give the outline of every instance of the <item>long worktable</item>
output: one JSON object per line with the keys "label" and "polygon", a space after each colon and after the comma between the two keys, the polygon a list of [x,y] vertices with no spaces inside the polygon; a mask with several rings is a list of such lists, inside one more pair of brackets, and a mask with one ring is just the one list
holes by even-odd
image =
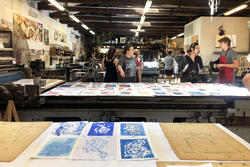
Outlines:
{"label": "long worktable", "polygon": [[109,121],[137,120],[138,121],[156,122],[165,121],[169,122],[182,121],[193,122],[198,120],[200,122],[214,122],[218,118],[223,118],[228,117],[235,112],[228,111],[231,109],[236,112],[236,116],[243,116],[244,112],[246,116],[248,115],[245,110],[241,110],[239,107],[249,108],[250,94],[247,89],[229,85],[213,84],[198,84],[184,83],[180,84],[136,83],[95,83],[73,82],[68,82],[47,91],[40,95],[38,104],[32,107],[18,108],[20,119],[26,121],[36,120],[41,121],[51,120],[54,121],[57,117],[62,118],[68,117],[70,119],[62,119],[65,120]]}
{"label": "long worktable", "polygon": [[[139,166],[150,167],[157,167],[156,162],[161,161],[168,161],[171,165],[171,162],[225,162],[230,163],[230,161],[224,161],[202,160],[181,160],[175,153],[170,144],[168,140],[164,135],[159,123],[144,123],[144,127],[148,138],[153,149],[157,159],[151,160],[116,160],[97,161],[95,160],[83,160],[61,159],[35,159],[30,157],[34,157],[41,145],[46,141],[50,134],[51,128],[53,128],[53,124],[41,135],[21,154],[12,162],[0,162],[0,167],[13,167],[11,166],[20,167],[45,167],[52,166],[69,167],[67,166],[76,167],[90,166],[95,167],[118,167],[116,166],[123,167],[128,167],[132,166],[135,167]],[[249,150],[250,150],[250,144],[245,141],[221,125],[219,124],[214,124],[220,129],[231,137],[237,141]],[[241,163],[243,162],[243,166],[247,166],[250,162],[245,161],[231,161],[234,163]],[[119,131],[118,127],[120,123],[116,122],[114,127],[115,131]],[[86,134],[88,130],[88,125],[85,128],[84,134]]]}

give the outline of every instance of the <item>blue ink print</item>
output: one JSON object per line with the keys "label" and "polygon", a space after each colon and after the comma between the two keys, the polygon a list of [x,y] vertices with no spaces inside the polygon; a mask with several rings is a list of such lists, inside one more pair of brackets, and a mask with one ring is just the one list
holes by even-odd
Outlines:
{"label": "blue ink print", "polygon": [[72,150],[74,145],[76,142],[77,138],[54,138],[50,139],[37,155],[39,157],[62,157],[69,156]]}
{"label": "blue ink print", "polygon": [[54,134],[58,136],[65,135],[78,135],[78,137],[81,133],[83,129],[86,125],[86,123],[82,122],[62,122],[56,130]]}
{"label": "blue ink print", "polygon": [[90,130],[88,134],[88,136],[113,136],[114,123],[110,123],[106,122],[108,123],[93,123]]}
{"label": "blue ink print", "polygon": [[200,96],[204,96],[205,94],[201,92],[195,91],[191,91],[188,93],[191,93],[193,95]]}
{"label": "blue ink print", "polygon": [[60,87],[71,87],[73,85],[64,84],[62,85],[58,86]]}
{"label": "blue ink print", "polygon": [[143,138],[139,139],[122,139],[120,140],[121,154],[121,158],[124,159],[151,159],[155,158],[155,157],[149,144],[147,139],[146,138]]}
{"label": "blue ink print", "polygon": [[160,92],[162,91],[157,92],[156,90],[155,95],[166,95],[166,92]]}
{"label": "blue ink print", "polygon": [[181,92],[174,91],[173,93],[172,91],[173,94],[178,96],[183,95],[185,95]]}
{"label": "blue ink print", "polygon": [[105,150],[106,146],[107,148],[108,141],[102,138],[93,138],[95,139],[87,140],[85,144],[82,148],[87,154],[96,153],[98,154],[99,158],[99,159],[104,160],[106,157],[107,159],[108,154]]}
{"label": "blue ink print", "polygon": [[84,160],[114,160],[116,156],[116,138],[110,137],[93,137],[88,136],[80,139],[75,151],[73,155],[73,159],[79,160],[77,159]]}
{"label": "blue ink print", "polygon": [[142,123],[121,123],[120,128],[120,132],[121,136],[144,136],[146,135],[145,132],[144,128]]}

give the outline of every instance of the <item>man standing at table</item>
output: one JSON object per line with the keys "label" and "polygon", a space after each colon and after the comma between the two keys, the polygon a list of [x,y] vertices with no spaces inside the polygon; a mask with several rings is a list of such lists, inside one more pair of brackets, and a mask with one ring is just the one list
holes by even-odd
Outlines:
{"label": "man standing at table", "polygon": [[222,52],[218,61],[217,67],[219,68],[219,72],[218,83],[229,84],[234,84],[233,70],[234,68],[238,68],[239,65],[237,53],[231,48],[230,49],[231,44],[231,40],[227,37],[225,37],[219,40],[219,41]]}

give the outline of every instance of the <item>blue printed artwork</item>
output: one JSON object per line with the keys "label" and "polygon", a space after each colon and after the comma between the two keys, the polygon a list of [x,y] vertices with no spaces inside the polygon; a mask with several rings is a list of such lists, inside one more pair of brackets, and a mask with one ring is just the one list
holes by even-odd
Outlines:
{"label": "blue printed artwork", "polygon": [[64,85],[60,85],[59,87],[71,87],[73,85],[62,84]]}
{"label": "blue printed artwork", "polygon": [[149,144],[148,140],[145,138],[142,138],[138,139],[120,139],[121,157],[123,159],[151,159],[155,158],[155,157]]}
{"label": "blue printed artwork", "polygon": [[73,156],[73,159],[96,160],[111,160],[115,159],[116,146],[115,142],[116,142],[115,138],[111,137],[85,137],[80,140],[78,146],[77,144],[76,150]]}
{"label": "blue printed artwork", "polygon": [[154,91],[155,95],[167,95],[167,93],[162,91],[155,91],[155,93]]}
{"label": "blue printed artwork", "polygon": [[40,151],[37,155],[39,157],[65,157],[69,156],[76,142],[77,138],[66,138],[60,137],[62,138],[54,137],[56,138],[51,138],[46,144]]}
{"label": "blue printed artwork", "polygon": [[112,122],[113,123],[109,122],[105,122],[107,123],[93,123],[90,130],[88,134],[88,136],[113,136],[114,123]]}
{"label": "blue printed artwork", "polygon": [[142,123],[121,123],[120,128],[120,132],[121,136],[144,136],[146,135],[145,132],[144,128]]}
{"label": "blue printed artwork", "polygon": [[197,91],[190,91],[189,93],[196,96],[204,96],[205,94],[201,92]]}
{"label": "blue printed artwork", "polygon": [[52,133],[58,136],[65,135],[78,135],[78,137],[81,133],[83,129],[86,125],[86,123],[84,122],[63,122],[59,124],[59,127]]}

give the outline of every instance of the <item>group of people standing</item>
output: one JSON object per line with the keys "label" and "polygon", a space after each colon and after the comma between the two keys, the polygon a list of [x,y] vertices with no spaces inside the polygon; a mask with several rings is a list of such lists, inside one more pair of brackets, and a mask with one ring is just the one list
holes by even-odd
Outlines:
{"label": "group of people standing", "polygon": [[182,50],[178,53],[180,54],[174,58],[173,55],[172,51],[169,51],[167,55],[164,57],[165,71],[166,78],[170,80],[169,81],[170,83],[173,75],[174,74],[179,79],[180,77],[182,83],[183,82],[190,82],[194,83],[198,82],[198,75],[203,69],[203,64],[202,60],[200,56],[198,56],[199,52],[200,52],[199,45],[196,41],[195,43],[192,43],[189,50],[188,51],[188,55],[185,54],[184,50]]}
{"label": "group of people standing", "polygon": [[[200,51],[199,43],[195,42],[190,45],[189,51],[188,49],[187,54],[186,56],[185,53],[182,49],[179,54],[176,58],[173,58],[172,51],[168,52],[168,56],[167,54],[164,59],[165,67],[165,72],[166,78],[167,78],[171,81],[171,80],[173,73],[179,78],[181,79],[181,82],[188,82],[197,83],[198,81],[198,77],[200,73],[204,72],[204,68],[202,58],[198,55]],[[219,58],[214,63],[214,68],[217,68],[219,72],[218,83],[230,84],[234,84],[234,79],[233,70],[234,68],[238,68],[239,63],[238,62],[238,57],[236,52],[230,47],[231,41],[229,38],[225,37],[219,40],[219,41],[222,51]]]}
{"label": "group of people standing", "polygon": [[[116,48],[110,47],[109,51],[102,61],[102,70],[106,69],[105,82],[128,82],[132,83],[137,82],[141,82],[142,69],[142,65],[139,60],[140,56],[139,52],[134,55],[134,49],[132,45],[127,45],[124,49],[123,55],[119,59],[115,57]],[[200,48],[198,43],[194,41],[190,46],[189,50],[187,52],[187,56],[183,50],[180,51],[179,55],[174,58],[172,52],[170,51],[164,55],[165,71],[166,78],[167,78],[171,81],[172,75],[175,74],[177,78],[180,78],[181,82],[188,82],[197,83],[199,74],[203,72],[204,70],[202,59],[198,54],[200,53]],[[236,52],[230,47],[231,41],[229,38],[225,37],[220,40],[219,41],[221,45],[222,52],[218,60],[214,64],[215,68],[217,68],[219,72],[218,82],[228,84],[234,84],[233,69],[239,67],[238,58]]]}
{"label": "group of people standing", "polygon": [[140,56],[140,52],[137,52],[135,56],[134,55],[134,50],[133,46],[129,45],[126,45],[124,49],[123,54],[119,59],[115,57],[116,48],[111,46],[106,56],[103,58],[102,63],[102,68],[103,72],[106,68],[106,72],[104,82],[128,82],[130,83],[141,82],[142,69],[142,65],[140,61],[139,60]]}

